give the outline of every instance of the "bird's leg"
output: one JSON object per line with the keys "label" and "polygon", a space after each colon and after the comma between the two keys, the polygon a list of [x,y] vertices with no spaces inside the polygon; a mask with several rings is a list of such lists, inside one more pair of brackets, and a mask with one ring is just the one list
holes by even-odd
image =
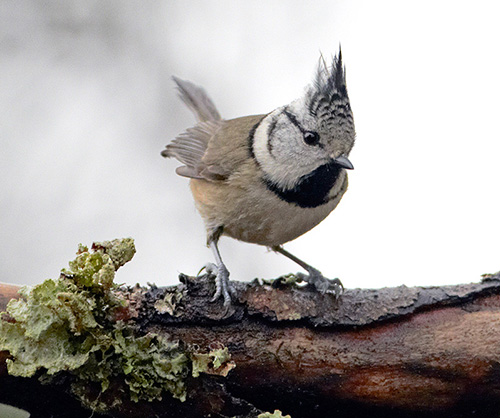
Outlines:
{"label": "bird's leg", "polygon": [[281,246],[274,246],[270,249],[287,257],[305,269],[308,273],[308,275],[301,273],[297,273],[297,277],[301,278],[311,285],[321,293],[329,293],[338,298],[343,291],[343,286],[341,282],[338,278],[331,280],[324,277],[321,272],[303,261],[287,251]]}
{"label": "bird's leg", "polygon": [[224,306],[227,311],[231,303],[231,297],[236,297],[236,292],[229,281],[229,272],[222,260],[220,254],[218,247],[218,241],[219,236],[211,237],[209,239],[208,244],[214,255],[217,264],[209,263],[205,266],[206,274],[215,278],[216,292],[210,302],[214,302],[222,296]]}

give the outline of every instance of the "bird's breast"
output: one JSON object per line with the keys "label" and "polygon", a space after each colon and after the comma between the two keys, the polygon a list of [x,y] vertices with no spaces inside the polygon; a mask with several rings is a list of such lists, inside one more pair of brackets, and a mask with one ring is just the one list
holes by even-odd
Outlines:
{"label": "bird's breast", "polygon": [[279,198],[289,203],[297,205],[302,208],[315,208],[327,204],[331,196],[331,192],[342,173],[342,168],[332,162],[330,162],[319,167],[312,172],[301,177],[293,188],[282,188],[266,176],[262,177],[267,188]]}
{"label": "bird's breast", "polygon": [[[321,171],[310,178],[304,180],[300,187],[280,194],[270,189],[266,183],[254,171],[252,176],[243,172],[226,182],[210,182],[202,180],[191,180],[191,187],[198,209],[204,220],[208,230],[223,226],[224,234],[243,241],[268,246],[279,245],[292,240],[308,231],[321,222],[338,204],[347,187],[347,177],[345,171],[341,171],[332,185],[331,177]],[[322,175],[327,187],[320,181]]]}

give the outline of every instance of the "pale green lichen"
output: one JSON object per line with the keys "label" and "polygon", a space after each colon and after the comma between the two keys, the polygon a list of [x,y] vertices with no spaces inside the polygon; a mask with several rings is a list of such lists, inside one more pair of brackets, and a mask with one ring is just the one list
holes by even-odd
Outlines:
{"label": "pale green lichen", "polygon": [[260,414],[259,414],[257,418],[292,418],[290,417],[292,416],[288,415],[283,416],[281,411],[279,410],[275,410],[274,413],[267,412]]}
{"label": "pale green lichen", "polygon": [[111,348],[97,356],[92,356],[83,368],[78,371],[80,379],[100,383],[103,392],[109,387],[111,378],[118,375],[123,375],[124,379],[130,390],[130,398],[134,401],[145,400],[149,401],[161,400],[164,391],[170,392],[175,398],[185,401],[186,389],[184,380],[188,372],[189,359],[177,343],[172,343],[155,334],[149,333],[140,337],[136,336],[130,326],[118,325],[108,340]]}
{"label": "pale green lichen", "polygon": [[172,316],[179,316],[182,314],[176,309],[181,301],[182,297],[182,293],[176,289],[176,290],[166,292],[163,298],[155,302],[154,306],[158,313],[162,314],[167,313]]}
{"label": "pale green lichen", "polygon": [[16,408],[12,406],[6,404],[0,403],[0,417],[5,418],[28,418],[30,417],[30,413],[24,410]]}
{"label": "pale green lichen", "polygon": [[217,348],[212,350],[207,353],[191,352],[190,356],[192,363],[192,377],[198,377],[202,373],[225,376],[236,366],[234,362],[230,361],[231,357],[227,347],[220,348]]}
{"label": "pale green lichen", "polygon": [[80,244],[76,259],[69,263],[69,269],[64,269],[57,280],[50,279],[37,286],[22,288],[20,299],[10,301],[0,323],[0,350],[8,350],[13,359],[6,360],[9,374],[16,376],[30,377],[40,370],[42,381],[59,372],[65,371],[74,376],[73,390],[85,404],[104,409],[104,403],[95,404],[95,400],[85,399],[85,385],[98,382],[103,392],[108,389],[112,377],[120,376],[127,386],[132,400],[160,400],[164,391],[181,400],[185,400],[186,394],[185,380],[189,372],[191,358],[176,344],[154,334],[139,335],[134,326],[116,319],[126,317],[127,302],[117,291],[114,282],[115,271],[133,257],[135,250],[132,238],[93,244],[92,251]]}
{"label": "pale green lichen", "polygon": [[295,274],[291,273],[284,275],[274,279],[263,279],[263,284],[272,285],[270,286],[277,287],[293,287],[301,283],[303,283],[303,278]]}

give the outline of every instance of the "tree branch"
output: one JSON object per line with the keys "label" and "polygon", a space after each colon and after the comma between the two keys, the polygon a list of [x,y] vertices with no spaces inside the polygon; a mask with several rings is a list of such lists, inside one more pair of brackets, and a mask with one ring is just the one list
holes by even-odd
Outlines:
{"label": "tree branch", "polygon": [[[143,333],[154,332],[192,347],[227,347],[236,366],[226,377],[204,374],[201,379],[189,379],[187,399],[184,403],[166,396],[161,402],[133,402],[128,400],[108,414],[115,417],[156,416],[160,417],[255,416],[260,411],[279,409],[295,418],[334,417],[434,417],[497,416],[500,404],[500,277],[497,273],[478,284],[421,288],[398,287],[375,290],[360,289],[346,290],[339,300],[318,294],[307,287],[287,286],[278,284],[235,283],[239,298],[225,318],[220,304],[208,302],[214,290],[212,281],[180,275],[181,285],[165,288],[152,287],[123,290],[137,314],[135,320]],[[72,403],[72,416],[78,417],[74,400],[64,394],[66,388],[62,385],[40,390],[34,380],[7,377],[4,365],[7,352],[0,356],[0,401],[33,410],[24,389],[34,386],[48,398],[47,391],[53,393],[53,406],[65,399]],[[97,387],[94,396],[106,402],[123,395],[118,387],[102,393]],[[14,295],[15,288],[0,284],[0,310],[5,310],[6,301]],[[15,390],[4,391],[7,384],[24,395],[17,397]]]}

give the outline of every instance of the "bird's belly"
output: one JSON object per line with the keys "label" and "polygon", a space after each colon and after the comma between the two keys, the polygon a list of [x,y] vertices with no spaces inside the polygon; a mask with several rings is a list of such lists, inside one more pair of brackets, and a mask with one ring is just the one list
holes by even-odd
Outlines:
{"label": "bird's belly", "polygon": [[191,180],[191,187],[197,208],[205,222],[208,231],[222,226],[225,235],[247,242],[268,246],[280,245],[296,238],[307,232],[321,222],[338,204],[347,186],[346,182],[343,177],[340,184],[333,191],[332,198],[325,204],[311,208],[304,208],[281,199],[264,186],[245,188],[232,184],[211,183],[203,180]]}
{"label": "bird's belly", "polygon": [[229,236],[242,241],[268,246],[280,245],[296,238],[307,232],[321,222],[334,209],[335,205],[327,204],[321,206],[321,207],[305,209],[286,203],[287,207],[274,209],[272,212],[266,211],[262,211],[244,214],[235,222],[230,222],[224,225],[224,233]]}

